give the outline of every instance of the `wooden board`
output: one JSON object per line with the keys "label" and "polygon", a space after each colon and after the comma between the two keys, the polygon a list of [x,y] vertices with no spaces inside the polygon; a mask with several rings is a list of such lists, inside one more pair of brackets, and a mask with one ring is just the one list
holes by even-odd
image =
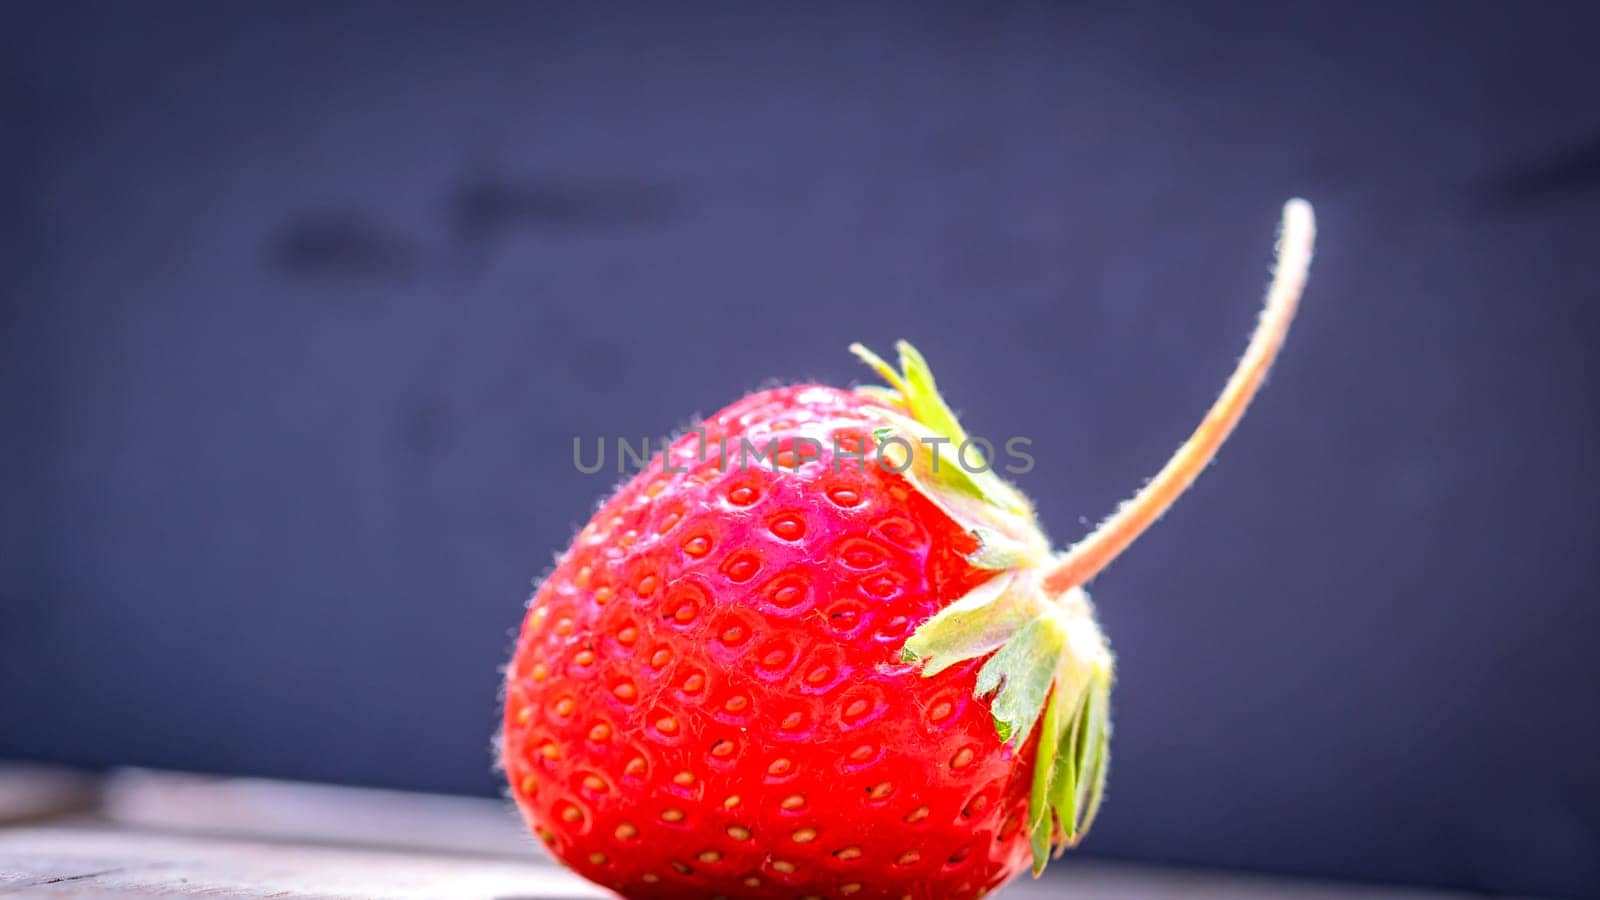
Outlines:
{"label": "wooden board", "polygon": [[[0,810],[29,811],[0,822],[0,897],[127,897],[190,896],[340,900],[347,898],[482,898],[496,900],[587,900],[609,896],[549,862],[507,804],[491,800],[240,779],[216,778],[135,771],[116,773],[97,784],[72,773],[0,769]],[[1359,900],[1363,898],[1451,899],[1443,894],[1283,881],[1222,873],[1180,871],[1067,860],[1053,869],[1053,877],[1040,882],[1021,881],[1001,892],[1004,900],[1163,900]]]}

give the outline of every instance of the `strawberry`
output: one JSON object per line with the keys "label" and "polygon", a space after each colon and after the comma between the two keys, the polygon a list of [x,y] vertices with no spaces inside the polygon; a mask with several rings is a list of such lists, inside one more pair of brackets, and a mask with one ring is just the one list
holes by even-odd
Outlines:
{"label": "strawberry", "polygon": [[1036,875],[1052,853],[1081,841],[1098,811],[1106,775],[1112,657],[1082,585],[1118,554],[1192,482],[1239,419],[1281,344],[1303,285],[1312,228],[1309,206],[1288,204],[1280,264],[1263,316],[1239,369],[1197,431],[1143,491],[1066,554],[1053,553],[1026,499],[1002,479],[968,436],[941,397],[921,355],[902,342],[898,370],[859,346],[851,348],[887,380],[887,388],[787,387],[748,395],[673,442],[600,508],[535,592],[507,672],[501,761],[517,806],[551,852],[582,875],[629,898],[782,897],[963,898],[985,896],[1031,864]]}

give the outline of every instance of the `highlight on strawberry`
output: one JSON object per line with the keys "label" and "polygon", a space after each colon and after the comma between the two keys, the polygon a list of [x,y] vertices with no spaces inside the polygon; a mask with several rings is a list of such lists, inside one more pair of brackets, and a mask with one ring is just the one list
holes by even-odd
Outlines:
{"label": "highlight on strawberry", "polygon": [[[583,876],[628,898],[794,897],[954,899],[980,897],[1083,840],[1100,808],[1108,771],[1114,658],[1084,587],[1170,506],[1211,460],[1255,395],[1285,338],[1306,278],[1315,228],[1309,204],[1295,199],[1285,206],[1276,273],[1248,348],[1215,404],[1162,470],[1087,537],[1059,553],[1046,538],[1027,499],[992,467],[944,464],[918,448],[969,443],[922,355],[902,341],[895,366],[857,344],[851,348],[885,383],[851,390],[807,383],[747,395],[673,442],[599,508],[534,593],[506,674],[500,760],[520,813],[552,854]],[[718,442],[748,442],[769,452],[773,465],[735,465],[703,448]]]}

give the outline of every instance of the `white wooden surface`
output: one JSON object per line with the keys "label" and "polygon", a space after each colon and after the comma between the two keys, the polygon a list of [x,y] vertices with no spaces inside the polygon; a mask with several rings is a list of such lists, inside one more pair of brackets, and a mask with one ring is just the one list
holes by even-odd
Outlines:
{"label": "white wooden surface", "polygon": [[[70,773],[0,768],[0,897],[122,897],[203,896],[237,898],[494,898],[498,900],[576,900],[608,896],[548,862],[507,804],[490,800],[239,779],[226,779],[129,771],[96,781]],[[1000,894],[1002,900],[1165,900],[1357,900],[1361,898],[1454,899],[1444,894],[1294,882],[1245,876],[1094,863],[1068,859],[1053,869],[1055,877],[1039,882],[1020,881]]]}

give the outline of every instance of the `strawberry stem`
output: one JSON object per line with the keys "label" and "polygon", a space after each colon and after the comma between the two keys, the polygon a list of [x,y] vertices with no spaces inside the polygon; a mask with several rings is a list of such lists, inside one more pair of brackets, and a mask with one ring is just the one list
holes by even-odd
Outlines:
{"label": "strawberry stem", "polygon": [[[973,475],[953,466],[935,469],[917,453],[904,475],[912,486],[975,538],[978,549],[967,557],[972,566],[994,575],[920,624],[902,647],[902,660],[919,663],[924,677],[935,677],[957,663],[987,657],[974,679],[973,696],[987,699],[999,739],[1020,750],[1037,728],[1027,826],[1036,876],[1052,855],[1081,841],[1096,817],[1106,781],[1111,727],[1109,701],[1116,663],[1081,584],[1103,569],[1182,494],[1216,453],[1259,388],[1285,338],[1306,279],[1314,234],[1311,207],[1300,199],[1286,203],[1276,272],[1251,342],[1222,393],[1197,429],[1155,478],[1091,534],[1059,557],[1052,554],[1026,499],[991,471]],[[934,436],[956,444],[966,435],[938,391],[924,358],[906,343],[899,343],[899,369],[857,344],[851,348],[893,387],[861,389],[880,404],[875,413],[888,431],[913,443]]]}
{"label": "strawberry stem", "polygon": [[1086,537],[1070,548],[1045,578],[1044,585],[1049,594],[1059,594],[1087,582],[1107,566],[1176,501],[1214,457],[1260,387],[1283,342],[1296,311],[1307,276],[1316,229],[1311,206],[1304,200],[1294,199],[1285,204],[1276,270],[1260,318],[1246,351],[1220,395],[1197,428],[1154,478]]}

